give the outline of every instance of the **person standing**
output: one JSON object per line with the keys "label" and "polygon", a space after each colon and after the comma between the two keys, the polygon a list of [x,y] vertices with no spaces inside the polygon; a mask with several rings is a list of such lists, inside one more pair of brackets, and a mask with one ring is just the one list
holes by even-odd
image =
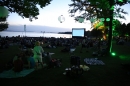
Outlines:
{"label": "person standing", "polygon": [[44,67],[43,64],[42,58],[42,54],[44,51],[42,47],[41,45],[40,47],[40,42],[38,40],[35,44],[34,49],[33,47],[33,52],[34,56],[33,56],[35,61],[36,69],[38,69],[38,63],[40,63],[42,67]]}
{"label": "person standing", "polygon": [[80,53],[82,53],[82,48],[85,48],[86,46],[86,39],[84,38],[81,43],[81,46]]}

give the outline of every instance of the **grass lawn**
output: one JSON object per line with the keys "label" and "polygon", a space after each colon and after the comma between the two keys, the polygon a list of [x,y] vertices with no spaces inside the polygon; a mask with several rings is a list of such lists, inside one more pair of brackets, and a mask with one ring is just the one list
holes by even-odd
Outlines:
{"label": "grass lawn", "polygon": [[[36,71],[33,72],[25,77],[21,78],[11,79],[0,79],[0,86],[5,86],[9,85],[22,86],[26,85],[29,86],[130,86],[130,75],[127,74],[126,70],[123,70],[120,64],[123,63],[130,63],[130,56],[129,52],[130,46],[126,45],[115,45],[113,42],[113,47],[112,51],[116,53],[117,55],[113,57],[112,56],[102,57],[96,57],[102,60],[105,64],[106,65],[97,65],[91,66],[93,65],[88,65],[90,68],[90,70],[86,72],[84,72],[82,76],[77,78],[68,77],[62,74],[65,70],[65,68],[70,67],[70,53],[61,53],[60,50],[64,48],[63,47],[59,47],[55,49],[50,49],[44,48],[45,51],[47,52],[47,51],[55,53],[52,57],[53,58],[62,58],[62,66],[58,68],[52,68],[48,70],[43,69]],[[0,55],[0,70],[1,72],[4,68],[5,63],[13,58],[16,53],[19,52],[18,47],[16,46],[10,46],[9,49],[2,49]],[[85,64],[83,60],[85,59],[83,58],[93,58],[92,54],[93,48],[88,50],[90,51],[88,52],[86,52],[80,53],[80,46],[77,46],[75,51],[74,54],[81,57],[81,64]]]}

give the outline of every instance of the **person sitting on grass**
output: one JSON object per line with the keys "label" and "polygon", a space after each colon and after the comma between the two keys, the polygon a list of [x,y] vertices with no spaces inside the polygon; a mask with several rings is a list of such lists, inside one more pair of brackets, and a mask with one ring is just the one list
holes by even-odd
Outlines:
{"label": "person sitting on grass", "polygon": [[35,67],[35,61],[33,57],[32,51],[28,51],[30,50],[26,51],[27,64],[28,65],[24,65],[25,67],[31,69]]}
{"label": "person sitting on grass", "polygon": [[23,70],[23,62],[20,55],[18,55],[16,60],[13,61],[13,67],[14,65],[13,70],[15,72],[19,72]]}
{"label": "person sitting on grass", "polygon": [[[81,43],[81,46],[80,53],[82,53],[82,49],[85,48],[86,48],[86,39],[84,38]],[[87,52],[87,51],[86,50],[86,52]]]}
{"label": "person sitting on grass", "polygon": [[70,50],[70,46],[65,46],[65,48],[60,51],[62,52],[69,52]]}
{"label": "person sitting on grass", "polygon": [[47,64],[47,68],[50,68],[51,66],[51,58],[52,60],[50,53],[48,51],[47,54],[45,58],[45,63]]}
{"label": "person sitting on grass", "polygon": [[5,69],[8,70],[13,68],[14,66],[14,64],[13,64],[16,59],[17,61],[17,58],[19,54],[18,52],[14,57],[14,58],[8,61],[5,65]]}

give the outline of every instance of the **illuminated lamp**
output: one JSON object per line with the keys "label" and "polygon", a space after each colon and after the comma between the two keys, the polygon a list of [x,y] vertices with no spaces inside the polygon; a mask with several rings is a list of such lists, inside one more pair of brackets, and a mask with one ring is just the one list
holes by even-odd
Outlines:
{"label": "illuminated lamp", "polygon": [[62,23],[65,21],[65,17],[62,15],[58,17],[59,22]]}
{"label": "illuminated lamp", "polygon": [[110,18],[106,18],[106,21],[110,21]]}
{"label": "illuminated lamp", "polygon": [[105,21],[105,19],[104,18],[100,18],[100,21]]}
{"label": "illuminated lamp", "polygon": [[123,2],[123,0],[118,0],[119,2]]}
{"label": "illuminated lamp", "polygon": [[113,52],[110,54],[113,56],[117,55]]}

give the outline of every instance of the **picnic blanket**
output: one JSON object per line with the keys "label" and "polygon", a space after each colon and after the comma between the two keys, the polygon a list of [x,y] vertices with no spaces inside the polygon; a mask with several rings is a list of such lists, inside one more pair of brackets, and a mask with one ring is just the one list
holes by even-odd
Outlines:
{"label": "picnic blanket", "polygon": [[25,69],[22,71],[18,73],[16,73],[11,69],[12,70],[4,71],[1,73],[0,74],[0,78],[13,78],[24,77],[34,71],[34,69]]}
{"label": "picnic blanket", "polygon": [[85,58],[84,61],[86,64],[91,65],[105,65],[105,63],[101,60],[100,60],[97,58]]}

